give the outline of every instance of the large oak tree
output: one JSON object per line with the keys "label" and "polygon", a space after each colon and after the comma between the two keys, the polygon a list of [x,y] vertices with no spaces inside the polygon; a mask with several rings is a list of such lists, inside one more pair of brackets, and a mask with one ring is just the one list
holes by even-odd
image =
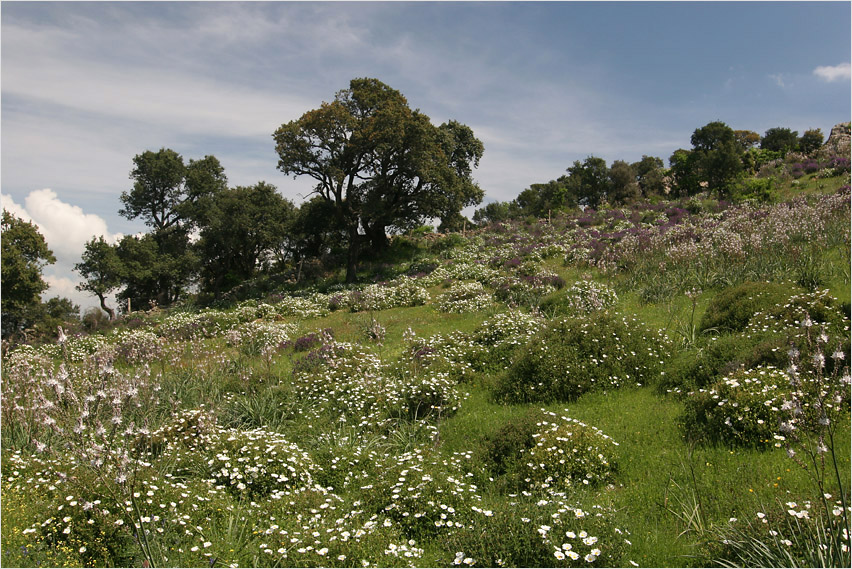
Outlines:
{"label": "large oak tree", "polygon": [[335,224],[345,228],[348,248],[346,280],[355,281],[359,251],[366,238],[375,250],[386,245],[386,229],[391,228],[402,229],[421,224],[428,218],[448,219],[465,207],[481,202],[483,192],[472,179],[472,168],[476,167],[483,152],[482,144],[468,127],[452,120],[436,128],[425,114],[411,109],[402,93],[375,79],[352,79],[348,89],[339,91],[332,102],[325,102],[317,109],[308,112],[298,119],[282,125],[273,135],[279,159],[278,168],[287,175],[312,177],[316,182],[314,192],[333,206]]}

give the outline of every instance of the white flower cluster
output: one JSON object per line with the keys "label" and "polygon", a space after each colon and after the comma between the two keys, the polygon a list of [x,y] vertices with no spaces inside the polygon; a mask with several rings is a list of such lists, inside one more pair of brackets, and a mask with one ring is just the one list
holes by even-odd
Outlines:
{"label": "white flower cluster", "polygon": [[575,282],[571,287],[567,289],[566,293],[569,304],[578,314],[585,314],[610,307],[617,303],[618,298],[614,290],[604,284],[589,280]]}
{"label": "white flower cluster", "polygon": [[533,487],[565,489],[576,484],[596,486],[611,480],[616,469],[617,451],[618,444],[597,428],[566,416],[557,417],[555,413],[546,413],[557,420],[551,422],[546,420],[539,423],[540,430],[534,434],[535,446],[522,451],[526,478]]}
{"label": "white flower cluster", "polygon": [[294,336],[298,329],[297,324],[255,321],[242,324],[229,331],[226,338],[229,344],[237,346],[252,354],[259,354],[265,349],[275,348],[281,345]]}
{"label": "white flower cluster", "polygon": [[457,283],[451,286],[448,292],[441,295],[438,300],[437,309],[442,312],[453,313],[460,313],[475,312],[485,310],[493,304],[493,299],[492,294],[485,290],[482,284],[478,282],[473,282],[469,283]]}

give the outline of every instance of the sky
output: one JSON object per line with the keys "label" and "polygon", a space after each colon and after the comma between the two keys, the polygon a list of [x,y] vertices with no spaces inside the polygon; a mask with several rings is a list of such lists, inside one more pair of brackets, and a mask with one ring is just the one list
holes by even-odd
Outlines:
{"label": "sky", "polygon": [[557,178],[575,161],[592,155],[612,160],[638,161],[644,154],[667,159],[677,148],[689,148],[692,131],[714,120],[759,133],[780,126],[800,132],[819,127],[827,137],[833,125],[850,120],[850,2],[832,2],[34,2],[3,1],[0,7],[0,182],[3,207],[38,226],[58,260],[43,271],[50,286],[44,297],[65,296],[84,307],[97,305],[96,299],[73,289],[80,277],[72,271],[89,239],[99,234],[110,240],[148,230],[141,221],[120,217],[120,194],[131,189],[132,158],[148,149],[172,148],[187,160],[213,154],[222,162],[231,186],[268,182],[297,204],[311,191],[312,183],[279,173],[271,134],[281,125],[330,100],[355,77],[374,77],[405,94],[410,106],[427,114],[435,125],[454,119],[471,127],[486,149],[474,176],[490,200],[511,200],[530,185]]}

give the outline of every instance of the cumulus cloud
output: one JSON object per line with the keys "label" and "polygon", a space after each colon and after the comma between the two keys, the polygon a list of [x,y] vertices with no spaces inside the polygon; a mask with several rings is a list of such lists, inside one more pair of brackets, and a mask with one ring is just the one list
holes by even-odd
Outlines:
{"label": "cumulus cloud", "polygon": [[25,199],[24,208],[15,203],[10,196],[3,195],[3,206],[20,217],[37,225],[49,246],[58,259],[79,259],[85,247],[85,243],[95,236],[103,236],[107,241],[114,242],[121,238],[121,234],[111,234],[106,223],[99,215],[85,213],[81,208],[62,201],[53,190],[47,188],[32,191]]}
{"label": "cumulus cloud", "polygon": [[849,81],[852,77],[852,69],[849,62],[833,66],[818,66],[812,73],[822,80],[827,82],[831,82],[843,80]]}
{"label": "cumulus cloud", "polygon": [[95,303],[86,295],[73,289],[79,281],[79,276],[73,271],[73,267],[80,259],[85,248],[85,243],[94,237],[103,236],[108,242],[115,243],[123,236],[119,233],[111,233],[105,221],[98,215],[85,213],[80,207],[62,201],[53,190],[47,188],[32,191],[25,199],[23,206],[17,203],[9,195],[2,194],[2,207],[21,219],[35,224],[56,257],[56,263],[45,268],[45,281],[51,286],[42,297],[64,296],[85,307]]}

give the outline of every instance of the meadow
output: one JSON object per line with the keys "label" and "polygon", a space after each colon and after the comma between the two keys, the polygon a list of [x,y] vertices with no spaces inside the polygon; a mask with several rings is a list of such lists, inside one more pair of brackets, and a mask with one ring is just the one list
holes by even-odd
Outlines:
{"label": "meadow", "polygon": [[816,172],[762,200],[719,201],[710,195],[498,224],[463,234],[395,237],[388,263],[363,266],[363,285],[343,286],[338,275],[309,288],[291,287],[272,296],[216,309],[179,308],[132,313],[102,333],[61,335],[54,343],[4,349],[2,372],[2,566],[283,567],[850,566],[850,191],[848,175]]}

